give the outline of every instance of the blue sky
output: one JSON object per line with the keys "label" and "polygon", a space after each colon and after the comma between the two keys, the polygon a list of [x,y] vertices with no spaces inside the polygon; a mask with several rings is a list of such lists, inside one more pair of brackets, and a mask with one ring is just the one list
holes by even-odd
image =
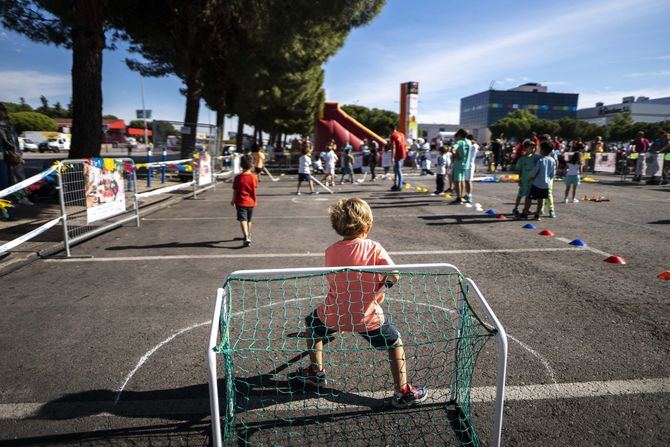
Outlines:
{"label": "blue sky", "polygon": [[[328,100],[398,110],[399,83],[417,80],[420,84],[419,122],[458,123],[459,98],[487,89],[492,81],[499,90],[529,81],[546,83],[552,91],[580,93],[579,107],[592,106],[597,101],[614,103],[629,95],[657,97],[670,96],[670,0],[544,1],[508,0],[503,1],[389,0],[381,13],[371,24],[353,31],[340,51],[325,64],[326,76],[325,86]],[[33,43],[11,31],[0,29],[0,100],[17,101],[22,95],[34,106],[41,94],[64,105],[69,101],[71,53],[64,49]],[[127,120],[134,118],[135,109],[141,108],[139,76],[124,65],[125,48],[104,54],[103,79],[104,112],[118,115]],[[184,99],[179,93],[180,81],[174,77],[145,80],[146,107],[152,109],[157,119],[183,120]],[[214,122],[214,114],[201,107],[200,122]],[[227,130],[231,130],[236,122],[228,120]]]}

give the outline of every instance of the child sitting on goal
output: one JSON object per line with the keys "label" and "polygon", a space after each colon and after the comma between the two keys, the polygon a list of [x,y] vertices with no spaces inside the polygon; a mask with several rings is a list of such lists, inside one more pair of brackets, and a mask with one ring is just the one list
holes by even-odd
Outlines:
{"label": "child sitting on goal", "polygon": [[[399,332],[386,318],[380,305],[384,298],[384,288],[392,287],[398,280],[398,274],[344,272],[328,275],[329,291],[324,303],[305,318],[306,326],[305,336],[311,364],[308,368],[299,367],[297,371],[289,374],[289,380],[296,380],[317,387],[326,385],[326,374],[323,364],[323,339],[338,331],[358,333],[376,349],[387,350],[395,388],[392,403],[394,407],[405,408],[423,402],[427,396],[426,388],[421,385],[412,386],[407,381],[405,352]],[[374,222],[370,206],[363,200],[358,198],[340,199],[337,204],[329,208],[329,216],[333,229],[344,238],[325,249],[325,267],[386,265],[393,266],[393,262],[384,248],[378,243],[367,238]]]}

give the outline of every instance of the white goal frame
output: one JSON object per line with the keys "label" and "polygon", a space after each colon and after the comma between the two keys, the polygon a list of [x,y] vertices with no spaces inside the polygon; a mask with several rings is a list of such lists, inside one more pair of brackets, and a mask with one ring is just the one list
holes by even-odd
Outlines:
{"label": "white goal frame", "polygon": [[[212,431],[212,444],[216,447],[222,447],[222,443],[217,368],[217,355],[215,351],[219,337],[220,319],[228,315],[226,292],[224,288],[219,288],[216,295],[207,352],[208,375]],[[498,343],[498,349],[495,408],[493,417],[491,445],[497,447],[501,445],[501,436],[505,388],[508,345],[506,332],[493,311],[477,286],[471,278],[464,277],[466,283],[471,286],[475,296],[490,321],[492,327],[496,329],[496,336]],[[452,264],[444,263],[433,263],[429,264],[410,264],[400,265],[364,266],[305,268],[250,270],[239,270],[231,273],[226,280],[237,278],[246,278],[256,276],[300,275],[331,273],[344,270],[363,270],[367,272],[420,272],[434,270],[451,270],[460,274],[460,270]],[[459,306],[464,305],[463,295],[459,293]],[[226,412],[233,412],[235,408],[227,408]],[[231,401],[226,405],[232,405]]]}

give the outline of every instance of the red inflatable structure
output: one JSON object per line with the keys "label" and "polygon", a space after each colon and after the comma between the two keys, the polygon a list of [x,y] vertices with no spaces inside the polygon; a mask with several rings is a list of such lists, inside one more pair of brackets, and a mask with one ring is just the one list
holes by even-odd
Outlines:
{"label": "red inflatable structure", "polygon": [[385,139],[375,133],[354,119],[341,109],[337,102],[325,102],[322,112],[315,124],[314,141],[315,152],[324,151],[331,140],[335,140],[339,151],[347,140],[357,152],[364,138],[369,138],[377,141],[381,149],[386,143]]}

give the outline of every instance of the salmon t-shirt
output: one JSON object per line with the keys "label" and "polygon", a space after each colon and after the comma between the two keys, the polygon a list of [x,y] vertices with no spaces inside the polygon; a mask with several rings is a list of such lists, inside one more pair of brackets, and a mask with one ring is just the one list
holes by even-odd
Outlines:
{"label": "salmon t-shirt", "polygon": [[[343,272],[328,275],[329,291],[324,303],[317,308],[317,314],[320,320],[328,327],[339,331],[363,333],[377,329],[384,323],[384,314],[380,305],[384,298],[383,285],[386,274],[375,273]],[[386,251],[378,242],[367,239],[356,238],[351,240],[342,240],[335,243],[326,249],[325,256],[325,267],[355,266],[360,267],[379,265],[395,265]]]}

